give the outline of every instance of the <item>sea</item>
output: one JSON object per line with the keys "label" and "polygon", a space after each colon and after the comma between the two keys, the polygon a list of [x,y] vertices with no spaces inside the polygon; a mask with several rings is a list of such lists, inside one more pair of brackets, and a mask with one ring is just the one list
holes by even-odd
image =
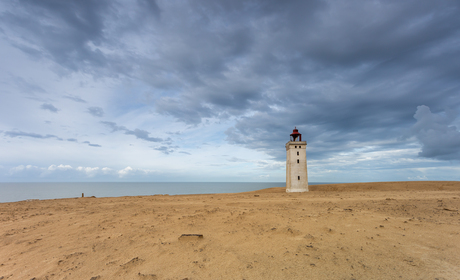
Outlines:
{"label": "sea", "polygon": [[[81,197],[83,193],[86,198],[92,196],[99,197],[143,196],[165,194],[172,195],[195,194],[230,193],[244,192],[276,187],[285,187],[285,182],[183,182],[96,182],[39,182],[33,183],[29,182],[25,183],[15,183],[0,182],[0,203],[9,202],[14,202],[26,200],[39,200]],[[309,185],[327,184],[329,183],[316,183],[310,182]]]}

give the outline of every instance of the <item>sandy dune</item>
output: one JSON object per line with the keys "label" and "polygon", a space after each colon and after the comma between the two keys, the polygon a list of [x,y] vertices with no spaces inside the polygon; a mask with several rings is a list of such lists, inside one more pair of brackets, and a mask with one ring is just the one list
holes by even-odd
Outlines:
{"label": "sandy dune", "polygon": [[[5,203],[0,204],[0,279],[189,279],[455,279],[460,279],[460,182],[394,182],[311,186],[308,193],[286,194],[282,188],[267,189],[254,192],[230,194],[104,198],[81,198]],[[181,236],[184,234],[201,234],[202,236]]]}

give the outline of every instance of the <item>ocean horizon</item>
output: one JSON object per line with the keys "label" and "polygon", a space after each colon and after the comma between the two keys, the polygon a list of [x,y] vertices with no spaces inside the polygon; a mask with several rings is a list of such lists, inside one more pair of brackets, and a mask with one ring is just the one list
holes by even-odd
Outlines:
{"label": "ocean horizon", "polygon": [[[155,195],[175,195],[198,194],[229,193],[234,193],[252,191],[268,188],[279,187],[285,187],[285,182],[22,182],[0,182],[0,203],[37,199],[41,200],[48,199],[55,199],[79,197],[84,193],[85,197],[93,196],[98,197],[142,196]],[[308,185],[331,184],[324,182],[312,182]]]}

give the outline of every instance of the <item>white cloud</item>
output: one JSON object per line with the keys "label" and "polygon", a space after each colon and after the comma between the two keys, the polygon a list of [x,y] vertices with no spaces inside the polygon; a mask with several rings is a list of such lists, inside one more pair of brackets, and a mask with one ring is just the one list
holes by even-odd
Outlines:
{"label": "white cloud", "polygon": [[30,165],[20,165],[12,168],[10,168],[9,173],[10,174],[18,173],[31,170],[43,170],[43,168],[40,168],[36,166]]}
{"label": "white cloud", "polygon": [[104,167],[100,170],[102,170],[103,174],[110,174],[112,171],[112,169],[107,167]]}
{"label": "white cloud", "polygon": [[425,175],[421,175],[421,176],[408,177],[408,180],[428,180],[428,179]]}
{"label": "white cloud", "polygon": [[143,177],[157,174],[157,171],[153,170],[136,168],[133,168],[129,166],[125,168],[117,171],[119,178],[122,178],[128,176],[134,176]]}
{"label": "white cloud", "polygon": [[99,172],[100,168],[98,167],[82,167],[80,166],[75,169],[78,171],[82,172],[87,175],[85,176],[92,177],[96,176]]}
{"label": "white cloud", "polygon": [[53,164],[48,167],[40,167],[32,165],[20,165],[10,168],[8,174],[15,177],[22,176],[28,176],[28,179],[35,180],[40,180],[48,178],[48,179],[57,177],[58,178],[73,180],[83,180],[86,178],[91,178],[95,179],[100,178],[106,178],[110,179],[123,178],[129,176],[137,176],[143,177],[157,174],[157,172],[153,170],[133,168],[129,166],[118,170],[107,167],[89,167],[79,166],[75,168],[70,165],[62,164],[57,165]]}
{"label": "white cloud", "polygon": [[49,171],[53,171],[57,170],[61,171],[66,170],[71,170],[73,169],[72,166],[68,165],[65,165],[61,164],[57,166],[55,165],[53,165],[49,166],[47,170]]}
{"label": "white cloud", "polygon": [[133,171],[133,168],[132,168],[128,166],[128,167],[125,168],[121,170],[117,171],[118,174],[120,178],[127,176],[127,175]]}

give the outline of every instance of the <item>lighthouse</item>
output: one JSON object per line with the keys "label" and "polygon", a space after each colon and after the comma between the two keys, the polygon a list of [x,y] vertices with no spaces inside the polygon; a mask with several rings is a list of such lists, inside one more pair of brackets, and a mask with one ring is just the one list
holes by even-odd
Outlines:
{"label": "lighthouse", "polygon": [[287,156],[286,159],[286,192],[308,192],[308,177],[307,172],[306,149],[307,142],[302,140],[302,136],[295,127],[290,137],[290,141],[285,144]]}

